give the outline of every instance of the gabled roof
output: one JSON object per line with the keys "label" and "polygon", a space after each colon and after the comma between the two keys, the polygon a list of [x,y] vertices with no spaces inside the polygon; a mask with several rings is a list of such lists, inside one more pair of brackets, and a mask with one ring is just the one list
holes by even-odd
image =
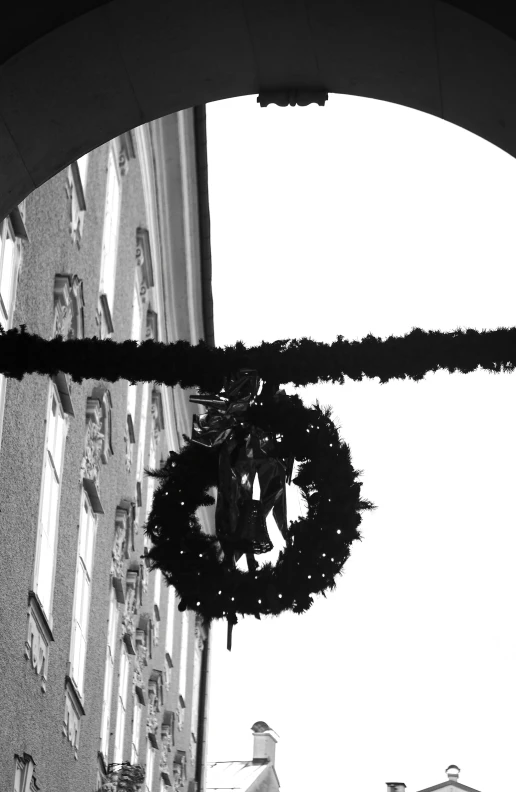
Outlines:
{"label": "gabled roof", "polygon": [[207,775],[206,790],[213,790],[243,792],[251,787],[261,774],[266,772],[271,766],[268,762],[259,763],[251,761],[245,761],[207,762]]}
{"label": "gabled roof", "polygon": [[448,780],[442,783],[417,791],[420,792],[436,792],[437,790],[441,790],[445,788],[450,787],[458,790],[462,790],[462,792],[479,792],[478,790],[462,784],[457,781],[452,780]]}

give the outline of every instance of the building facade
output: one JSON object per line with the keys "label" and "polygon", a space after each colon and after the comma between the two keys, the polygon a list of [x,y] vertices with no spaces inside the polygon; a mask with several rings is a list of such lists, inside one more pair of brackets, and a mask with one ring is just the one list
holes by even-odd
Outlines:
{"label": "building facade", "polygon": [[[148,540],[142,531],[152,502],[153,480],[144,471],[159,467],[190,431],[194,405],[189,405],[188,393],[151,383],[106,382],[86,379],[78,385],[62,374],[50,379],[33,374],[20,381],[0,378],[0,535],[3,575],[0,584],[2,715],[0,722],[0,788],[17,792],[85,792],[118,787],[112,765],[142,766],[144,792],[167,790],[201,792],[204,787],[208,681],[209,629],[193,613],[179,613],[175,593],[147,563]],[[195,107],[133,130],[84,156],[33,193],[0,226],[0,323],[3,329],[21,325],[43,337],[135,339],[213,341],[204,108]],[[207,510],[200,516],[206,532],[214,529]]]}

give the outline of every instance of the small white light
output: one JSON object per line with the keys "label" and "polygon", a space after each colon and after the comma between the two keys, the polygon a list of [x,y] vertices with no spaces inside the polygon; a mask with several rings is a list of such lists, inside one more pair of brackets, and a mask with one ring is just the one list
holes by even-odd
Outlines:
{"label": "small white light", "polygon": [[331,561],[334,562],[334,558],[331,558]]}
{"label": "small white light", "polygon": [[181,502],[181,505],[183,506],[186,504],[183,502]]}
{"label": "small white light", "polygon": [[202,603],[198,602],[196,604],[197,606],[201,606],[199,605]]}
{"label": "small white light", "polygon": [[336,533],[339,534],[341,534],[341,529],[337,529]]}
{"label": "small white light", "polygon": [[183,554],[185,552],[182,550],[181,549],[180,554]]}
{"label": "small white light", "polygon": [[262,601],[259,599],[258,602],[260,605]]}
{"label": "small white light", "polygon": [[322,557],[326,557],[326,553],[324,553],[323,552]]}
{"label": "small white light", "polygon": [[308,575],[308,579],[311,579],[311,575]]}
{"label": "small white light", "polygon": [[201,552],[199,555],[199,558],[202,558],[203,556],[203,555]]}
{"label": "small white light", "polygon": [[220,591],[217,593],[220,595],[223,593]]}
{"label": "small white light", "polygon": [[235,598],[233,597],[231,597],[231,599],[233,602]]}
{"label": "small white light", "polygon": [[282,594],[281,593],[277,595],[279,596],[277,597],[282,598]]}

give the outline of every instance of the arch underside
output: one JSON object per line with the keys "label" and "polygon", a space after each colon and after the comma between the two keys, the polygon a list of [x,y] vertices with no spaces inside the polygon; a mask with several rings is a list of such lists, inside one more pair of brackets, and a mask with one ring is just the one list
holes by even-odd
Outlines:
{"label": "arch underside", "polygon": [[399,104],[443,118],[480,136],[516,156],[516,23],[509,5],[495,0],[456,0],[452,3],[429,0],[269,0],[148,0],[143,4],[134,0],[78,0],[72,5],[56,0],[29,13],[16,3],[2,11],[4,34],[0,49],[0,218],[32,191],[78,157],[128,129],[176,111],[217,100],[271,90],[302,88],[368,97]]}

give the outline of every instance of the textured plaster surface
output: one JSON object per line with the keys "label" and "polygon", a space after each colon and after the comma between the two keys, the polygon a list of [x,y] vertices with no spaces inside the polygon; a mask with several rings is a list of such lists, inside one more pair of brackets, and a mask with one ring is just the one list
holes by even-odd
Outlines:
{"label": "textured plaster surface", "polygon": [[[105,515],[99,515],[95,551],[84,692],[85,715],[82,719],[78,758],[62,732],[65,701],[65,681],[69,661],[81,487],[79,474],[84,445],[86,400],[97,382],[88,379],[71,387],[75,418],[70,418],[64,458],[52,613],[54,641],[50,648],[46,693],[24,655],[27,624],[27,595],[33,584],[39,502],[44,446],[48,379],[33,374],[20,382],[8,380],[2,446],[0,450],[0,553],[3,573],[0,585],[0,621],[3,639],[0,645],[0,675],[3,689],[0,724],[0,788],[12,789],[14,774],[14,754],[29,753],[36,762],[35,776],[42,791],[65,792],[91,792],[96,788],[110,586],[110,570],[116,508],[121,499],[135,494],[136,451],[131,472],[126,473],[124,435],[126,415],[127,381],[108,385],[112,398],[112,442],[114,454],[100,470],[100,493]],[[96,333],[95,316],[99,284],[104,197],[109,143],[91,153],[85,194],[87,207],[80,250],[72,243],[69,231],[69,206],[66,194],[67,172],[60,173],[27,198],[26,223],[30,241],[24,245],[14,320],[14,325],[26,324],[29,331],[50,337],[53,325],[53,290],[55,273],[75,273],[83,280],[85,305],[85,336]],[[113,319],[116,341],[130,336],[135,265],[136,227],[146,224],[143,193],[137,160],[131,160],[128,174],[124,177]],[[177,703],[181,631],[181,618],[176,614],[172,682],[163,708],[175,711]],[[144,677],[154,669],[164,670],[164,643],[166,628],[166,590],[162,590],[160,644],[153,648]],[[184,730],[175,734],[175,747],[187,752],[189,778],[194,774],[189,759],[189,707]],[[130,683],[123,759],[129,759],[133,709],[132,687]],[[117,639],[111,727],[114,732],[120,643]],[[153,572],[140,612],[153,612]],[[141,528],[130,560],[139,562],[144,547]],[[145,711],[142,717],[140,760],[145,762]],[[157,459],[168,456],[164,432]],[[194,635],[190,629],[189,662],[191,666]],[[192,689],[192,668],[188,668],[187,691]],[[149,450],[150,400],[145,458]],[[155,763],[155,785],[159,774],[159,754]],[[137,411],[140,407],[142,385],[138,388]]]}

